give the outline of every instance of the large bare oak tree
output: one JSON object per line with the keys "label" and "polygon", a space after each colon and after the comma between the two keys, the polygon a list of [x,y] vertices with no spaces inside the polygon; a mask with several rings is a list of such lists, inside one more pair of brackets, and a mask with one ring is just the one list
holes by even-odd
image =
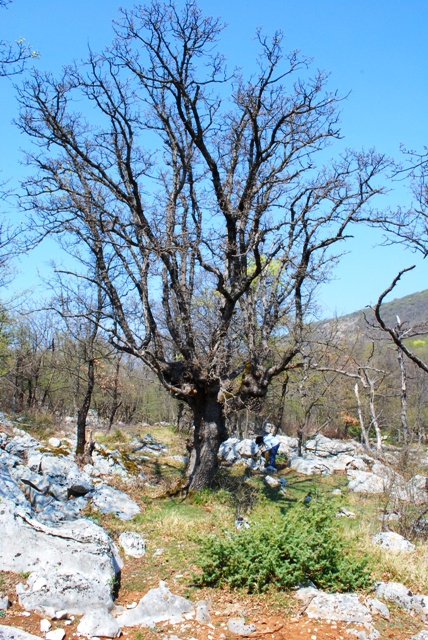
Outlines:
{"label": "large bare oak tree", "polygon": [[259,34],[260,56],[249,80],[237,71],[229,73],[215,45],[223,26],[215,18],[205,17],[193,2],[187,2],[180,13],[174,4],[156,3],[122,12],[113,45],[101,55],[91,54],[86,65],[67,67],[59,79],[37,73],[21,92],[21,128],[37,145],[27,159],[38,171],[26,182],[27,206],[33,213],[33,227],[42,235],[56,235],[69,251],[74,251],[84,266],[80,275],[101,286],[109,305],[99,322],[118,349],[142,359],[174,397],[190,405],[194,421],[194,443],[187,476],[188,487],[196,490],[210,483],[216,468],[219,444],[226,438],[225,412],[262,401],[273,378],[298,364],[305,345],[305,318],[317,285],[326,279],[353,224],[379,221],[369,202],[381,189],[375,181],[387,162],[380,154],[347,152],[327,164],[326,145],[338,138],[337,96],[326,90],[326,76],[320,72],[310,77],[307,62],[296,53],[283,55],[279,33],[270,40]]}

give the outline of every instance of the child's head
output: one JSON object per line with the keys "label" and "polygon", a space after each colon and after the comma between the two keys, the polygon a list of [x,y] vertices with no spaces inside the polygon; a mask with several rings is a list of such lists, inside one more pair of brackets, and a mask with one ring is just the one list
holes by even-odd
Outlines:
{"label": "child's head", "polygon": [[255,443],[258,445],[262,445],[263,443],[263,437],[261,436],[257,436],[255,440]]}

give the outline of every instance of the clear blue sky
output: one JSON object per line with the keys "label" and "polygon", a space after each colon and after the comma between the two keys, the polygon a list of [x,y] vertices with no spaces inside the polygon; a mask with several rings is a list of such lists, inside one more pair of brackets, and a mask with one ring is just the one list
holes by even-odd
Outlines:
{"label": "clear blue sky", "polygon": [[[400,144],[419,150],[428,143],[427,107],[428,101],[428,0],[256,0],[200,0],[199,4],[206,13],[221,17],[227,25],[219,47],[227,57],[231,68],[238,66],[248,69],[253,67],[256,47],[253,37],[258,26],[268,33],[280,28],[285,33],[287,49],[298,49],[314,59],[314,66],[331,72],[329,88],[349,97],[342,104],[341,129],[347,146],[359,149],[372,147],[398,158]],[[0,39],[12,40],[24,36],[40,53],[37,67],[56,73],[64,63],[85,57],[88,45],[95,51],[109,43],[112,37],[111,20],[117,17],[119,6],[130,7],[136,4],[130,0],[14,0],[7,10],[0,10]],[[362,231],[348,246],[348,252],[335,273],[335,279],[321,290],[320,302],[325,315],[348,313],[374,302],[400,269],[415,263],[418,267],[405,277],[395,290],[393,298],[428,288],[428,263],[400,247],[373,248],[380,238]],[[17,183],[22,172],[19,148],[27,143],[10,122],[16,114],[15,94],[11,82],[0,79],[0,168],[2,179],[9,178],[11,186]],[[32,285],[37,268],[44,271],[48,250],[40,249],[22,263],[23,274],[16,286]],[[401,184],[384,204],[408,203],[408,195]]]}

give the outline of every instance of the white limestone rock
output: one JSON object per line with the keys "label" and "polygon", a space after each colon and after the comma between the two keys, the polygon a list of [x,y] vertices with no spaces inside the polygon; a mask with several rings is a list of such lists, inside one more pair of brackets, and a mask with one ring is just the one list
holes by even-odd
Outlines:
{"label": "white limestone rock", "polygon": [[428,614],[428,596],[419,594],[413,594],[413,592],[402,584],[393,582],[379,582],[376,587],[376,595],[378,598],[394,602],[398,605],[407,610],[415,612],[424,619]]}
{"label": "white limestone rock", "polygon": [[205,624],[210,624],[211,622],[210,609],[208,604],[205,600],[201,600],[195,603],[195,618],[197,622]]}
{"label": "white limestone rock", "polygon": [[414,545],[401,535],[395,532],[388,531],[379,533],[373,536],[372,541],[383,548],[388,550],[392,552],[398,552],[409,553],[415,551],[416,547]]}
{"label": "white limestone rock", "polygon": [[370,598],[366,600],[366,604],[369,608],[373,616],[374,615],[379,615],[386,619],[390,619],[390,613],[388,607],[382,602],[376,598]]}
{"label": "white limestone rock", "polygon": [[306,475],[329,475],[333,472],[330,467],[323,458],[315,458],[309,459],[302,457],[296,456],[290,460],[290,467],[298,473]]}
{"label": "white limestone rock", "polygon": [[46,640],[62,640],[64,639],[66,634],[64,630],[60,628],[58,628],[47,632],[45,636]]}
{"label": "white limestone rock", "polygon": [[246,624],[244,618],[230,618],[227,625],[230,632],[242,636],[248,636],[256,631],[256,626],[253,624]]}
{"label": "white limestone rock", "polygon": [[344,594],[336,593],[331,594],[322,592],[318,592],[312,599],[305,612],[311,618],[324,619],[347,622],[361,623],[372,622],[372,617],[369,608],[360,602],[357,594],[347,593]]}
{"label": "white limestone rock", "polygon": [[107,514],[112,513],[124,521],[131,519],[140,512],[140,508],[138,506],[127,494],[105,484],[99,484],[96,488],[91,497],[92,505],[102,513]]}
{"label": "white limestone rock", "polygon": [[280,486],[280,483],[278,479],[273,477],[269,475],[266,475],[264,478],[264,483],[273,488]]}
{"label": "white limestone rock", "polygon": [[357,443],[331,439],[321,434],[317,434],[312,440],[306,442],[305,447],[306,451],[309,451],[320,457],[327,456],[336,456],[343,453],[354,454],[357,448]]}
{"label": "white limestone rock", "polygon": [[121,454],[117,451],[111,451],[104,447],[96,443],[92,456],[92,461],[94,469],[98,471],[102,475],[114,475],[125,478],[129,475],[121,459]]}
{"label": "white limestone rock", "polygon": [[356,470],[350,470],[347,474],[351,479],[348,485],[348,488],[353,491],[358,493],[377,494],[384,493],[387,487],[387,483],[385,479],[371,472],[368,472]]}
{"label": "white limestone rock", "polygon": [[147,594],[143,597],[135,608],[127,611],[118,617],[117,622],[122,627],[127,627],[138,626],[149,627],[161,622],[168,621],[173,624],[181,621],[184,614],[191,612],[194,607],[192,602],[174,594],[168,589],[165,583],[161,581],[158,588],[149,590]]}
{"label": "white limestone rock", "polygon": [[112,587],[122,563],[114,544],[105,531],[89,520],[82,519],[53,526],[44,524],[35,518],[29,509],[24,509],[7,500],[1,500],[0,505],[0,570],[22,573],[31,572],[26,586],[20,585],[18,589],[20,604],[28,610],[36,609],[42,611],[49,607],[70,610],[78,614],[84,612],[100,602],[107,607],[112,607]]}
{"label": "white limestone rock", "polygon": [[126,555],[136,558],[140,558],[144,556],[146,551],[146,546],[144,538],[140,534],[136,532],[122,532],[119,537],[119,544],[123,549]]}
{"label": "white limestone rock", "polygon": [[94,637],[118,638],[121,634],[121,629],[117,621],[107,610],[101,609],[96,609],[85,614],[82,618],[77,628],[78,633],[89,638]]}
{"label": "white limestone rock", "polygon": [[55,437],[51,437],[48,441],[49,446],[53,448],[61,448],[62,444],[62,443],[61,439]]}
{"label": "white limestone rock", "polygon": [[18,628],[5,625],[0,625],[0,640],[44,640],[39,636],[37,636],[30,633],[24,631]]}

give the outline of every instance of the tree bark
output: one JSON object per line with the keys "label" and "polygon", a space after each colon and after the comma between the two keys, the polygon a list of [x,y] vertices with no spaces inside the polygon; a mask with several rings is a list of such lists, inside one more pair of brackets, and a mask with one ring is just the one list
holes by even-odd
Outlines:
{"label": "tree bark", "polygon": [[361,432],[361,437],[363,441],[365,446],[369,449],[370,448],[368,436],[367,432],[365,428],[362,407],[359,392],[358,382],[355,382],[354,390],[357,402],[357,409],[360,426]]}
{"label": "tree bark", "polygon": [[220,445],[227,437],[223,407],[217,398],[217,394],[209,394],[197,399],[192,406],[194,417],[194,434],[193,447],[187,472],[188,489],[196,491],[211,485],[218,467],[218,451]]}
{"label": "tree bark", "polygon": [[83,456],[85,452],[86,438],[86,423],[87,417],[90,407],[95,381],[95,373],[94,360],[92,357],[88,362],[87,382],[87,386],[84,399],[81,407],[78,412],[77,421],[77,433],[76,456]]}

